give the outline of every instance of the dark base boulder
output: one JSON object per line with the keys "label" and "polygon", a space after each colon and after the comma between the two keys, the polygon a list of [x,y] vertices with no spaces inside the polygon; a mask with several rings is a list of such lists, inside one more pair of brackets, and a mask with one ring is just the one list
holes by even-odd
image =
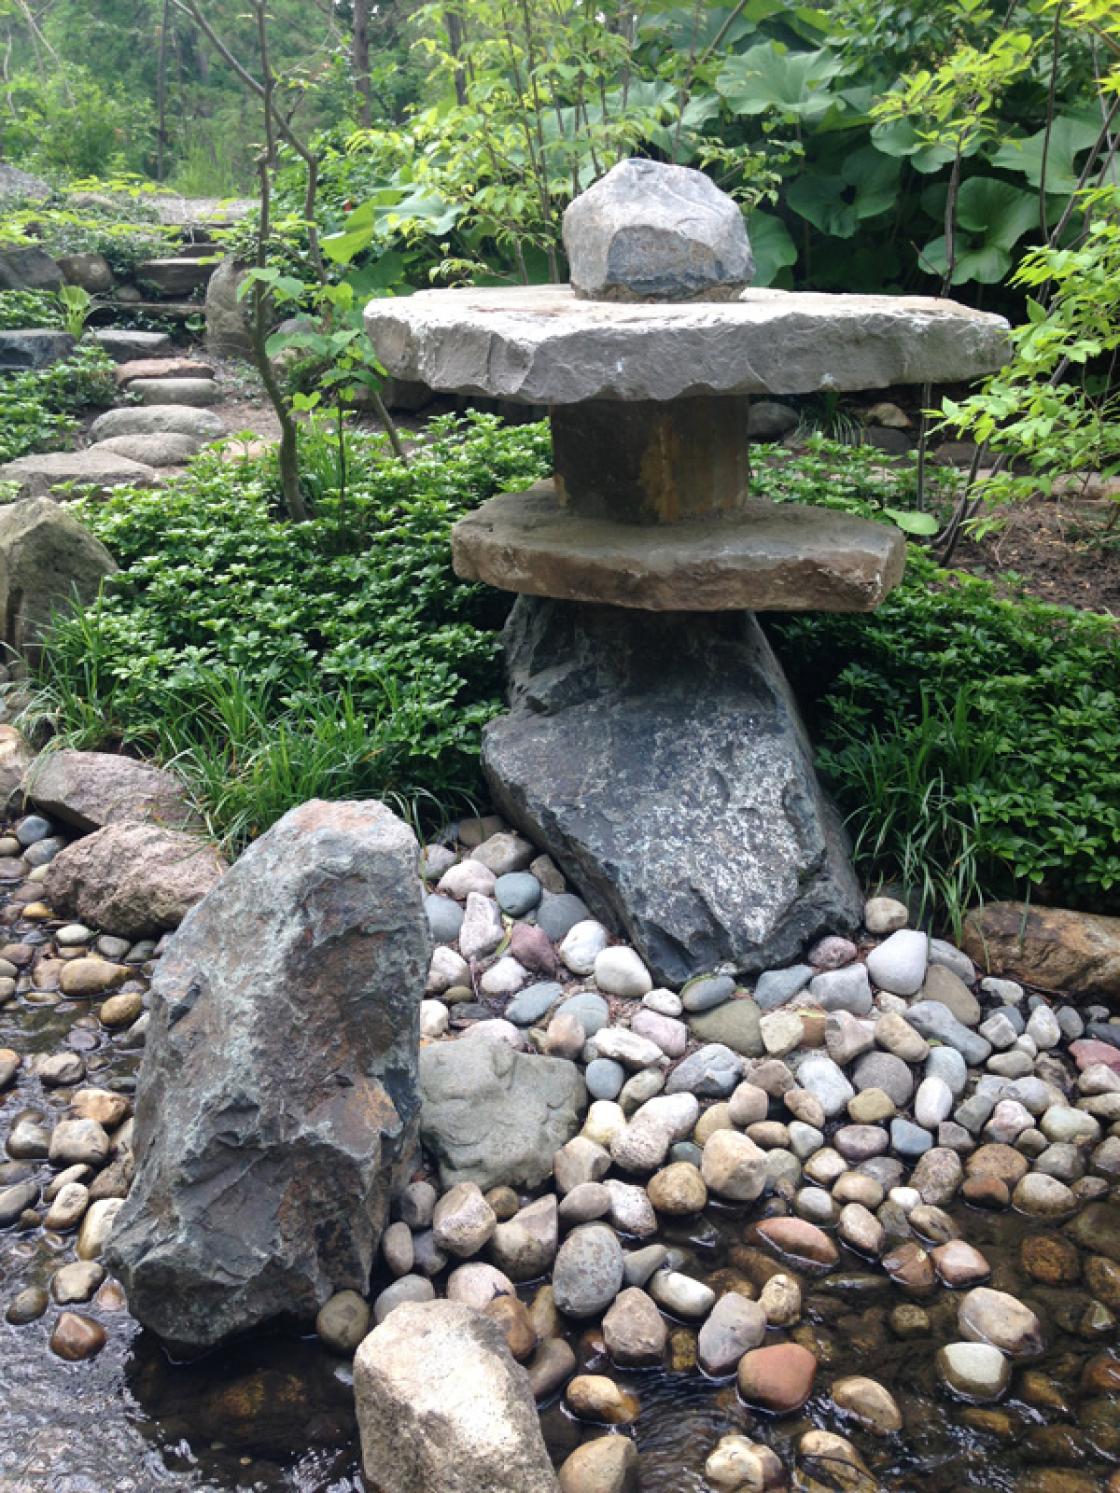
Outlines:
{"label": "dark base boulder", "polygon": [[659,980],[674,985],[725,962],[746,973],[790,962],[819,934],[856,926],[862,905],[842,830],[815,777],[809,745],[786,681],[753,614],[655,614],[521,597],[510,616],[506,637],[512,711],[487,728],[482,758],[496,807],[557,859],[597,916],[623,929]]}
{"label": "dark base boulder", "polygon": [[341,1289],[365,1292],[399,1168],[411,1161],[419,1105],[416,1077],[419,1006],[430,950],[417,870],[417,844],[408,828],[381,804],[314,802],[291,811],[240,858],[215,890],[192,911],[167,947],[151,990],[151,1021],[135,1113],[137,1179],[112,1233],[104,1259],[125,1285],[132,1314],[177,1350],[199,1350],[278,1316],[310,1323],[326,1300]]}

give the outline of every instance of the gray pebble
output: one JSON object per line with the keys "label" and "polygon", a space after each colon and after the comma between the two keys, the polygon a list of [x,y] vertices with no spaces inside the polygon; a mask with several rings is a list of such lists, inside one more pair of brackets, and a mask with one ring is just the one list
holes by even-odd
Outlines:
{"label": "gray pebble", "polygon": [[758,976],[753,993],[755,1002],[763,1012],[777,1008],[807,987],[814,973],[812,967],[806,964],[798,964],[784,969],[768,970]]}
{"label": "gray pebble", "polygon": [[21,846],[29,847],[35,843],[44,839],[51,835],[53,827],[47,819],[38,815],[29,815],[19,821],[15,826],[14,833]]}
{"label": "gray pebble", "polygon": [[933,1136],[926,1130],[903,1118],[895,1118],[890,1125],[891,1146],[901,1157],[912,1158],[922,1155],[933,1146]]}
{"label": "gray pebble", "polygon": [[562,998],[564,988],[557,982],[539,982],[525,988],[514,997],[505,1008],[503,1014],[506,1019],[520,1026],[528,1026],[540,1021],[556,1002]]}
{"label": "gray pebble", "polygon": [[857,1016],[868,1016],[872,1008],[872,994],[866,965],[857,962],[838,969],[818,974],[810,981],[809,990],[812,1000],[827,1012],[843,1010]]}
{"label": "gray pebble", "polygon": [[666,1086],[667,1093],[691,1092],[700,1097],[726,1098],[731,1093],[741,1079],[743,1071],[743,1060],[729,1048],[721,1044],[708,1044],[684,1059],[671,1075]]}
{"label": "gray pebble", "polygon": [[684,1010],[695,1013],[703,1012],[722,1005],[731,998],[735,990],[735,982],[730,976],[714,975],[702,975],[686,983],[680,993],[681,1002]]}
{"label": "gray pebble", "polygon": [[512,917],[522,917],[535,909],[541,900],[543,888],[537,878],[528,872],[512,872],[499,877],[495,883],[494,895],[502,911]]}
{"label": "gray pebble", "polygon": [[1055,1015],[1064,1039],[1068,1042],[1077,1040],[1084,1034],[1085,1024],[1079,1012],[1069,1005],[1063,1005],[1057,1009]]}
{"label": "gray pebble", "polygon": [[457,939],[464,919],[464,908],[457,902],[441,894],[431,893],[424,897],[424,907],[433,941],[438,944],[452,943]]}
{"label": "gray pebble", "polygon": [[617,1098],[626,1080],[626,1071],[621,1064],[611,1059],[597,1058],[588,1064],[584,1074],[589,1094],[595,1100],[613,1100]]}
{"label": "gray pebble", "polygon": [[592,991],[583,991],[567,998],[556,1008],[555,1015],[570,1015],[580,1022],[587,1037],[593,1036],[609,1022],[609,1007],[607,1001],[600,995]]}
{"label": "gray pebble", "polygon": [[559,942],[577,923],[590,919],[591,914],[585,903],[578,896],[568,893],[554,895],[546,893],[541,896],[536,915],[537,924],[553,942]]}
{"label": "gray pebble", "polygon": [[66,841],[58,837],[53,836],[39,840],[32,845],[28,847],[24,857],[28,865],[34,868],[47,865],[66,847]]}

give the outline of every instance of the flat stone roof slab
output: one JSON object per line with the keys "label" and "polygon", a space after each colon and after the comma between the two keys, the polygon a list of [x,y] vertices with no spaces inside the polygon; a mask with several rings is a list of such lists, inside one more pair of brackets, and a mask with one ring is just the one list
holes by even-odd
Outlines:
{"label": "flat stone roof slab", "polygon": [[525,492],[495,497],[455,524],[452,534],[454,568],[459,576],[518,593],[656,611],[764,610],[862,612],[873,610],[900,581],[905,563],[905,541],[898,529],[848,515],[797,504],[755,503],[726,516],[659,526],[634,525],[580,515],[559,504],[553,482],[544,480]]}
{"label": "flat stone roof slab", "polygon": [[580,300],[565,285],[492,289],[428,290],[406,297],[374,300],[365,311],[365,327],[384,366],[397,378],[422,381],[434,389],[537,404],[568,404],[592,399],[663,400],[706,394],[787,395],[967,380],[997,370],[1008,357],[1007,321],[948,300],[909,296],[837,295],[752,288],[730,302],[628,303]]}

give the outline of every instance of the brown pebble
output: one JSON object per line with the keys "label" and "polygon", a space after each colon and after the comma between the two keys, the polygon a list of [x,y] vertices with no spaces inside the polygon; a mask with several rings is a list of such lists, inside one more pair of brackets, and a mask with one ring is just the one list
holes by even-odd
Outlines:
{"label": "brown pebble", "polygon": [[1088,1360],[1082,1373],[1081,1384],[1082,1391],[1087,1394],[1104,1394],[1115,1395],[1120,1389],[1120,1360],[1107,1353],[1101,1353]]}
{"label": "brown pebble", "polygon": [[748,1405],[757,1406],[778,1414],[788,1414],[800,1408],[811,1395],[817,1368],[817,1359],[808,1349],[796,1343],[778,1343],[748,1351],[739,1362],[738,1381],[740,1394]]}
{"label": "brown pebble", "polygon": [[1024,1270],[1032,1279],[1048,1285],[1073,1284],[1080,1278],[1081,1270],[1080,1256],[1075,1246],[1068,1240],[1058,1234],[1040,1234],[1023,1238],[1020,1245],[1020,1258]]}
{"label": "brown pebble", "polygon": [[1007,1185],[1000,1177],[989,1175],[974,1175],[966,1178],[961,1188],[961,1197],[973,1206],[992,1210],[1002,1210],[1010,1206],[1011,1195]]}
{"label": "brown pebble", "polygon": [[143,1013],[143,997],[137,992],[128,992],[113,996],[100,1007],[99,1018],[104,1026],[111,1029],[119,1029],[130,1025]]}
{"label": "brown pebble", "polygon": [[565,1392],[565,1400],[574,1413],[582,1419],[613,1425],[630,1424],[637,1420],[640,1410],[638,1397],[626,1391],[605,1375],[578,1375],[568,1382]]}
{"label": "brown pebble", "polygon": [[509,1221],[519,1211],[520,1205],[517,1195],[511,1187],[502,1185],[494,1187],[484,1193],[484,1198],[491,1208],[499,1222]]}
{"label": "brown pebble", "polygon": [[511,1354],[519,1362],[525,1362],[533,1353],[537,1346],[537,1337],[528,1309],[517,1297],[502,1295],[494,1298],[482,1309],[483,1313],[498,1323],[504,1334]]}
{"label": "brown pebble", "polygon": [[80,1361],[93,1357],[104,1347],[107,1335],[101,1324],[92,1319],[76,1313],[62,1312],[50,1337],[50,1347],[55,1354],[69,1361]]}

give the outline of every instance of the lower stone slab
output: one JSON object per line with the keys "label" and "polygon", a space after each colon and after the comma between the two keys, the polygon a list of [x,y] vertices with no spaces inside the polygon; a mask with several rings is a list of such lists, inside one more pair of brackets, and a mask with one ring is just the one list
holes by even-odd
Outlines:
{"label": "lower stone slab", "polygon": [[859,612],[873,610],[900,581],[905,566],[905,542],[898,529],[853,516],[799,504],[750,503],[733,513],[659,525],[642,525],[580,514],[561,504],[553,481],[542,481],[527,491],[493,498],[455,524],[452,535],[454,568],[461,577],[523,594],[661,612],[762,610]]}
{"label": "lower stone slab", "polygon": [[816,780],[807,739],[788,686],[756,619],[752,615],[659,615],[520,598],[510,616],[506,638],[512,711],[487,727],[482,760],[497,808],[555,857],[598,917],[626,933],[659,980],[674,985],[725,962],[744,974],[795,960],[818,934],[855,927],[863,904],[839,821]]}

